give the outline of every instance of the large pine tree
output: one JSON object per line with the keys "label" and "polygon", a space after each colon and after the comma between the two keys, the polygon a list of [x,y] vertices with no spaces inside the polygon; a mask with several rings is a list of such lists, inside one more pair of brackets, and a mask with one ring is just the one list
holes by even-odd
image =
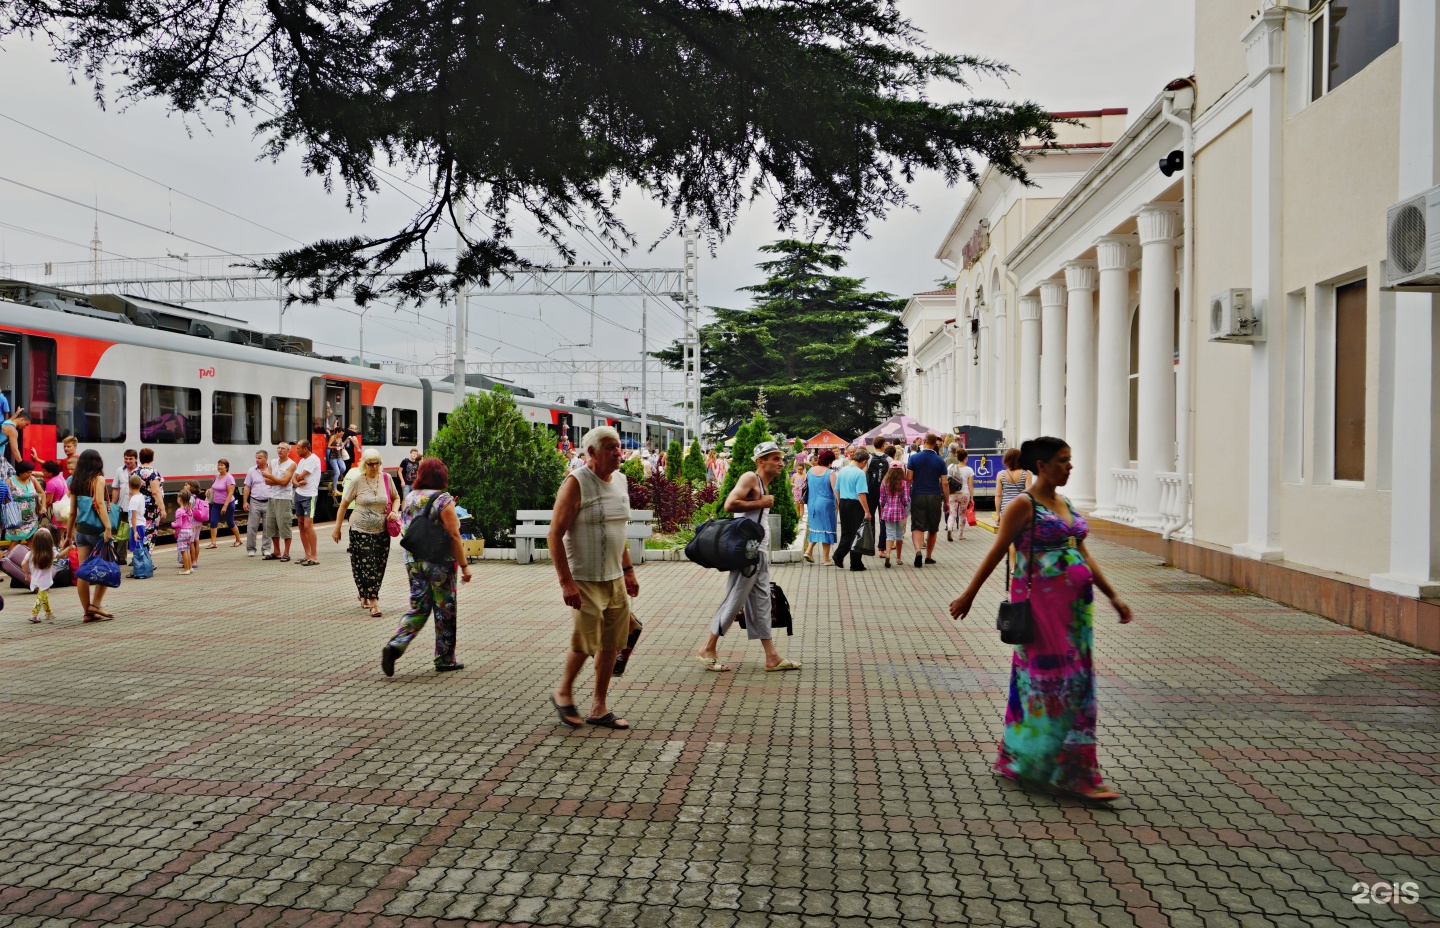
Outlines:
{"label": "large pine tree", "polygon": [[[780,433],[807,436],[827,427],[845,437],[864,431],[895,412],[899,399],[894,363],[905,354],[905,331],[898,318],[905,302],[886,293],[864,291],[864,280],[838,274],[847,264],[839,250],[829,245],[782,239],[761,249],[774,257],[757,265],[768,277],[763,283],[745,289],[754,295],[751,307],[744,309],[712,308],[716,322],[702,327],[702,412],[719,426],[748,416],[763,390],[769,422]],[[655,355],[674,369],[684,366],[679,343]]]}
{"label": "large pine tree", "polygon": [[[310,284],[305,299],[329,298],[349,284],[362,302],[378,294],[418,299],[461,282],[486,281],[519,260],[510,243],[522,211],[567,254],[570,229],[592,229],[616,247],[635,242],[616,210],[622,188],[632,186],[714,239],[725,236],[757,192],[771,194],[782,225],[805,217],[846,241],[906,201],[905,186],[922,169],[977,182],[981,162],[1011,177],[1024,178],[1027,147],[1055,141],[1051,118],[1040,105],[969,97],[953,104],[932,101],[932,88],[965,89],[977,77],[1005,76],[1006,66],[980,56],[935,53],[892,0],[608,0],[604,2],[539,2],[535,0],[279,0],[201,3],[187,0],[16,0],[0,3],[0,46],[32,36],[47,41],[58,60],[93,83],[98,100],[157,100],[179,114],[254,115],[262,155],[298,154],[302,167],[359,207],[396,173],[422,188],[412,220],[351,237],[317,242],[263,262],[276,277]],[[447,227],[472,222],[459,261],[443,264],[433,250],[454,240]],[[421,266],[397,276],[386,275],[414,251]]]}

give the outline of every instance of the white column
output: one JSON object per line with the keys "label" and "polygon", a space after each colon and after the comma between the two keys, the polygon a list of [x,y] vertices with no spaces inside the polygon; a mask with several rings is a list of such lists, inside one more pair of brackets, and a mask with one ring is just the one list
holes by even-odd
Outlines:
{"label": "white column", "polygon": [[[1276,322],[1271,331],[1279,332],[1278,321],[1284,305],[1281,271],[1282,247],[1284,84],[1284,11],[1272,7],[1256,17],[1242,39],[1246,43],[1251,105],[1251,286],[1253,305],[1262,316]],[[1282,428],[1283,368],[1283,339],[1250,345],[1250,377],[1248,405],[1247,492],[1247,540],[1232,549],[1237,555],[1254,559],[1280,559],[1279,476]]]}
{"label": "white column", "polygon": [[987,427],[993,427],[995,418],[993,411],[994,381],[993,348],[991,342],[993,327],[987,324],[983,315],[979,332],[978,360],[972,355],[972,363],[977,365],[979,385],[977,414],[975,424]]}
{"label": "white column", "polygon": [[[1395,329],[1393,465],[1389,572],[1371,576],[1372,587],[1412,597],[1440,597],[1440,462],[1440,423],[1436,417],[1440,404],[1440,321],[1436,294],[1395,293]],[[1406,37],[1401,65],[1399,149],[1400,155],[1398,198],[1415,194],[1440,182],[1440,57],[1440,13],[1432,0],[1400,0],[1400,34]]]}
{"label": "white column", "polygon": [[1042,322],[1041,330],[1042,346],[1041,350],[1040,397],[1041,411],[1040,434],[1064,438],[1065,420],[1065,360],[1066,348],[1065,288],[1062,280],[1047,280],[1040,285],[1040,295]]}
{"label": "white column", "polygon": [[1019,350],[1018,423],[1019,433],[1016,443],[1041,436],[1040,395],[1040,303],[1038,297],[1022,295],[1019,299]]}
{"label": "white column", "polygon": [[1105,236],[1097,241],[1098,275],[1098,335],[1096,373],[1095,463],[1096,469],[1096,516],[1115,518],[1116,488],[1112,472],[1129,466],[1129,367],[1130,355],[1129,270],[1133,255],[1133,235]]}
{"label": "white column", "polygon": [[1065,438],[1072,450],[1072,472],[1067,486],[1071,500],[1079,508],[1090,512],[1095,506],[1096,465],[1095,458],[1096,393],[1094,296],[1097,283],[1097,264],[1092,261],[1077,261],[1065,265],[1067,305]]}
{"label": "white column", "polygon": [[1138,484],[1136,526],[1157,529],[1163,522],[1160,512],[1160,488],[1155,474],[1173,470],[1175,456],[1174,305],[1176,260],[1175,248],[1182,215],[1177,203],[1148,204],[1136,215],[1142,252],[1139,339],[1138,443],[1137,476]]}
{"label": "white column", "polygon": [[[962,409],[974,415],[967,415],[965,424],[978,425],[980,412],[982,408],[982,390],[981,371],[975,358],[975,344],[971,335],[971,323],[966,321],[959,350],[956,355],[956,362],[964,373],[966,398]],[[974,310],[974,318],[978,320],[980,311],[978,305]]]}
{"label": "white column", "polygon": [[989,356],[992,360],[992,394],[990,426],[1002,430],[1013,424],[1008,419],[1008,405],[1009,347],[1007,341],[1007,305],[1003,296],[996,295],[992,339]]}

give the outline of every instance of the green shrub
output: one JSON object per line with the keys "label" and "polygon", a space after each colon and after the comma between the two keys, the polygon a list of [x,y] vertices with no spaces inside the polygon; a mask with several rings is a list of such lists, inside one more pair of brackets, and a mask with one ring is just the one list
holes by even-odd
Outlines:
{"label": "green shrub", "polygon": [[445,461],[450,473],[449,490],[470,513],[476,533],[492,545],[507,544],[512,536],[518,509],[552,509],[559,485],[566,474],[567,460],[558,453],[548,430],[534,431],[507,391],[498,387],[490,392],[471,395],[447,417],[446,424],[434,437],[425,453]]}
{"label": "green shrub", "polygon": [[673,483],[681,479],[684,449],[679,440],[671,440],[666,453],[665,477]]}
{"label": "green shrub", "polygon": [[707,482],[707,475],[704,457],[698,439],[694,438],[688,452],[685,456],[682,467],[682,476],[693,484],[699,485]]}
{"label": "green shrub", "polygon": [[705,504],[697,508],[692,519],[692,524],[697,526],[707,521],[715,519],[720,512],[721,501],[717,501]]}
{"label": "green shrub", "polygon": [[628,482],[632,485],[643,483],[645,478],[644,467],[642,461],[638,458],[630,458],[623,461],[620,468],[620,472],[626,476]]}

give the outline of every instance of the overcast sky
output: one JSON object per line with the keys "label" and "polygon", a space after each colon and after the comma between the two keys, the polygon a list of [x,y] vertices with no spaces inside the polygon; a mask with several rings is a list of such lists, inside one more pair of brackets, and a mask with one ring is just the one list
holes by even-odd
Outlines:
{"label": "overcast sky", "polygon": [[[371,201],[367,214],[346,211],[343,196],[326,194],[318,178],[305,177],[293,156],[276,163],[256,160],[258,146],[246,125],[187,122],[167,116],[158,102],[100,110],[85,84],[76,85],[43,45],[11,38],[0,56],[0,139],[0,176],[167,230],[168,234],[100,215],[100,237],[109,256],[274,252],[315,238],[384,233],[409,216],[414,204],[391,189]],[[1138,114],[1170,79],[1191,73],[1193,62],[1193,0],[1113,0],[1060,3],[1053,0],[901,0],[901,7],[937,50],[980,55],[1006,62],[1017,70],[1007,85],[989,80],[972,89],[979,96],[1034,100],[1055,111],[1120,106]],[[478,299],[471,327],[470,357],[504,360],[635,358],[639,351],[639,300],[604,300],[591,347],[559,347],[589,340],[589,313],[559,299]],[[928,288],[946,271],[932,256],[968,192],[926,175],[910,191],[917,210],[898,210],[853,247],[850,271],[877,289],[901,295]],[[0,264],[87,260],[95,215],[88,209],[0,180]],[[713,256],[704,253],[699,274],[702,304],[743,307],[749,300],[736,289],[757,281],[758,246],[779,237],[766,205],[757,203]],[[430,360],[440,353],[445,311],[437,305],[415,313],[376,308],[367,316],[366,354],[373,360]],[[334,309],[299,307],[286,314],[286,330],[314,337],[321,352],[354,355],[359,343],[356,318]],[[646,252],[669,218],[636,196],[621,207],[642,245],[623,259],[631,266],[673,266],[681,263],[681,246],[673,238]],[[278,308],[269,302],[203,306],[273,331]],[[665,308],[650,312],[652,347],[680,334],[679,317]],[[582,240],[574,244],[580,255],[598,262],[608,257]],[[17,124],[14,119],[92,152],[87,155]],[[161,182],[154,184],[98,159],[95,154]],[[955,95],[952,88],[935,88],[936,100]],[[192,201],[191,195],[247,220]],[[533,236],[521,235],[518,244],[539,244]]]}

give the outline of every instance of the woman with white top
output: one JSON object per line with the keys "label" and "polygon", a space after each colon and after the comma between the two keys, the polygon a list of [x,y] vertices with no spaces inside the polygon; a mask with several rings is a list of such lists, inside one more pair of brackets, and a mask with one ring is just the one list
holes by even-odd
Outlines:
{"label": "woman with white top", "polygon": [[969,507],[974,497],[973,479],[974,471],[968,464],[968,451],[962,447],[954,450],[956,462],[948,466],[947,474],[952,490],[946,528],[948,541],[954,541],[957,532],[960,539],[964,541]]}
{"label": "woman with white top", "polygon": [[378,599],[390,552],[391,540],[387,523],[398,524],[402,497],[382,468],[380,451],[374,447],[363,450],[360,475],[350,483],[341,500],[332,536],[334,543],[340,543],[342,524],[349,515],[349,552],[354,580],[361,608],[369,610],[373,617],[382,617]]}

